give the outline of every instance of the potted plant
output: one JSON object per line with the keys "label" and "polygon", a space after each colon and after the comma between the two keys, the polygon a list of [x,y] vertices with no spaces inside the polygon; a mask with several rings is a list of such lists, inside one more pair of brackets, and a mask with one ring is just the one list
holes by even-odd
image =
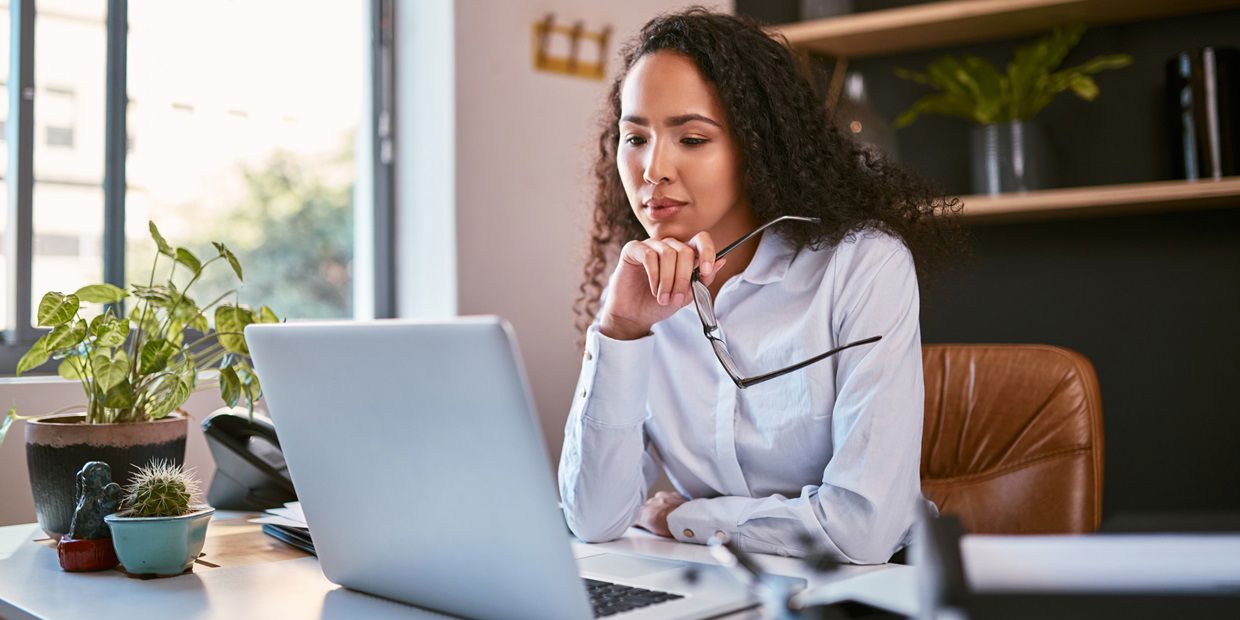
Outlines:
{"label": "potted plant", "polygon": [[207,528],[215,509],[197,502],[200,490],[197,480],[180,466],[165,460],[154,460],[138,470],[126,488],[120,511],[103,517],[110,529],[117,557],[127,573],[139,576],[152,575],[169,576],[189,571],[204,545]]}
{"label": "potted plant", "polygon": [[[169,246],[152,221],[148,228],[157,248],[148,281],[125,290],[109,284],[92,284],[69,294],[49,291],[40,302],[37,315],[38,325],[49,329],[18,362],[18,375],[56,359],[60,376],[80,382],[86,402],[39,418],[22,418],[12,407],[0,422],[0,441],[14,419],[26,419],[27,459],[38,521],[50,537],[58,538],[68,530],[75,503],[74,477],[86,461],[105,461],[123,485],[136,466],[158,458],[176,464],[183,462],[189,418],[178,408],[188,399],[205,371],[217,372],[219,388],[226,405],[235,406],[244,398],[251,410],[261,395],[261,386],[252,365],[243,332],[246,325],[280,320],[266,305],[254,311],[235,302],[235,288],[201,306],[187,293],[214,262],[227,264],[240,282],[244,273],[235,255],[221,243],[212,243],[217,254],[204,262],[186,248]],[[88,320],[82,316],[83,303],[106,303],[104,311]],[[128,297],[136,300],[124,312],[120,306]],[[207,313],[213,313],[215,330],[210,330]],[[235,303],[223,303],[232,296]]]}
{"label": "potted plant", "polygon": [[1003,74],[990,62],[968,54],[959,59],[950,55],[934,60],[923,73],[897,69],[896,76],[935,88],[938,92],[919,99],[895,121],[897,128],[908,126],[921,114],[927,113],[958,117],[975,123],[971,137],[973,191],[980,194],[994,194],[1010,191],[1025,191],[1047,186],[1045,140],[1032,119],[1059,94],[1070,90],[1086,102],[1096,99],[1100,90],[1091,75],[1109,69],[1123,68],[1132,62],[1131,56],[1124,54],[1099,56],[1075,67],[1058,69],[1068,52],[1076,45],[1084,31],[1084,25],[1056,28],[1044,37],[1017,49]]}

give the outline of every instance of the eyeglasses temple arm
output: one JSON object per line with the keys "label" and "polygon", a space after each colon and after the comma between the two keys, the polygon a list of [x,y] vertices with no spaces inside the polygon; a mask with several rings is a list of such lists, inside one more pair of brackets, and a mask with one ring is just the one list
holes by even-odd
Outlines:
{"label": "eyeglasses temple arm", "polygon": [[819,355],[788,367],[754,377],[740,379],[735,381],[742,389],[805,367],[850,348],[879,341],[883,336],[874,336],[865,339],[852,342],[828,351]]}

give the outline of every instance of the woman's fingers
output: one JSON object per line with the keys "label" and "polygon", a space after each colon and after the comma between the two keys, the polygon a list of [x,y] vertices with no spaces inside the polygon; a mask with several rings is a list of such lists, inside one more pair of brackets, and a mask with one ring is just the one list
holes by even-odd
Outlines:
{"label": "woman's fingers", "polygon": [[676,257],[675,270],[671,292],[671,304],[678,308],[686,304],[691,298],[690,283],[695,260],[696,251],[691,247],[675,239],[665,239],[664,243],[676,251]]}
{"label": "woman's fingers", "polygon": [[652,296],[657,298],[657,294],[660,270],[658,253],[642,241],[635,240],[626,243],[621,252],[622,260],[631,264],[642,266],[646,273]]}
{"label": "woman's fingers", "polygon": [[703,284],[709,287],[720,271],[727,263],[727,258],[722,259],[719,259],[714,263],[712,271],[709,275],[701,274],[700,279]]}
{"label": "woman's fingers", "polygon": [[679,243],[671,239],[662,240],[646,240],[647,245],[658,252],[660,272],[658,278],[658,287],[656,295],[657,301],[660,305],[668,305],[671,301],[671,297],[674,284],[678,259],[678,252],[670,243]]}
{"label": "woman's fingers", "polygon": [[713,281],[720,268],[726,263],[726,259],[715,260],[715,250],[713,241],[708,233],[702,231],[686,243],[673,238],[651,239],[627,242],[621,252],[622,260],[635,266],[640,265],[645,270],[651,293],[659,305],[681,307],[692,301],[691,276],[696,264],[699,269],[700,278],[707,286]]}
{"label": "woman's fingers", "polygon": [[711,235],[707,231],[702,231],[688,241],[687,244],[696,250],[700,274],[704,277],[709,276],[713,276],[717,269],[715,262],[716,249]]}

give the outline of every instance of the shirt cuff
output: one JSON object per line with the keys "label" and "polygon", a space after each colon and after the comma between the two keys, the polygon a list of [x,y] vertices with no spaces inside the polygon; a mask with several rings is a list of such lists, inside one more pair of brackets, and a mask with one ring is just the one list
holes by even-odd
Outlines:
{"label": "shirt cuff", "polygon": [[673,537],[679,541],[700,544],[706,544],[712,536],[718,535],[726,540],[731,540],[736,534],[736,528],[728,523],[735,523],[734,519],[729,521],[719,515],[711,515],[709,499],[697,499],[685,503],[675,509],[668,514],[668,528]]}
{"label": "shirt cuff", "polygon": [[653,335],[626,341],[612,339],[599,333],[597,324],[590,327],[587,333],[583,366],[583,380],[576,397],[586,400],[583,416],[591,422],[609,426],[629,426],[642,423],[645,419],[650,370],[654,347]]}

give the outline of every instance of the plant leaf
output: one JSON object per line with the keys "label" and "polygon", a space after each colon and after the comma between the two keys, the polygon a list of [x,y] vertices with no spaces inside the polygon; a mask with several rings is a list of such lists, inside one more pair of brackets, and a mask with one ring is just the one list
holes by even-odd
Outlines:
{"label": "plant leaf", "polygon": [[269,323],[277,323],[281,322],[279,318],[268,306],[264,305],[259,308],[257,319],[258,319],[258,323],[268,324]]}
{"label": "plant leaf", "polygon": [[202,267],[201,263],[195,255],[187,249],[178,247],[175,251],[175,258],[177,262],[183,264],[195,274],[199,273]]}
{"label": "plant leaf", "polygon": [[241,395],[241,383],[236,373],[232,367],[225,367],[220,370],[220,384],[221,396],[225,404],[231,407],[235,407]]}
{"label": "plant leaf", "polygon": [[81,301],[96,303],[117,303],[129,295],[125,290],[110,284],[105,283],[85,286],[79,289],[75,293]]}
{"label": "plant leaf", "polygon": [[75,323],[58,326],[46,335],[45,348],[50,354],[75,348],[80,344],[87,334],[87,325],[85,320],[79,320]]}
{"label": "plant leaf", "polygon": [[116,409],[127,409],[132,407],[135,402],[135,396],[132,386],[128,380],[122,380],[121,382],[104,391],[101,401],[105,407]]}
{"label": "plant leaf", "polygon": [[47,362],[50,357],[51,353],[46,347],[46,342],[50,334],[46,334],[35,342],[19,361],[16,370],[18,376]]}
{"label": "plant leaf", "polygon": [[1099,89],[1093,78],[1086,75],[1078,74],[1074,74],[1069,81],[1069,88],[1079,97],[1084,100],[1089,101],[1096,99],[1099,93]]}
{"label": "plant leaf", "polygon": [[175,259],[175,254],[172,248],[160,233],[157,227],[153,221],[149,221],[149,228],[151,236],[156,243],[160,253]]}
{"label": "plant leaf", "polygon": [[256,322],[254,314],[251,310],[237,306],[227,305],[221,305],[216,308],[215,315],[215,326],[217,337],[227,351],[248,356],[249,352],[244,336],[244,327]]}
{"label": "plant leaf", "polygon": [[[92,363],[96,386],[106,395],[112,388],[124,382],[130,370],[130,366],[127,356],[121,350],[115,359],[110,358],[106,352],[98,352],[92,359]],[[105,401],[105,406],[116,407],[115,405],[108,405]]]}
{"label": "plant leaf", "polygon": [[178,296],[176,289],[170,284],[158,284],[160,285],[148,286],[134,285],[131,287],[134,295],[159,307],[169,306],[175,302]]}
{"label": "plant leaf", "polygon": [[85,378],[80,367],[82,364],[81,358],[76,356],[64,358],[58,368],[58,375],[63,378],[71,380],[79,380]]}
{"label": "plant leaf", "polygon": [[41,300],[38,309],[38,326],[45,327],[53,327],[61,325],[71,320],[80,309],[80,302],[78,297],[72,294],[66,295],[56,292],[48,292]]}
{"label": "plant leaf", "polygon": [[130,329],[129,321],[118,319],[110,314],[103,314],[92,319],[88,333],[96,338],[95,345],[101,347],[115,347],[123,345],[128,337]]}
{"label": "plant leaf", "polygon": [[212,242],[220,256],[226,259],[237,277],[239,281],[244,281],[242,268],[237,258],[224,244],[217,242]]}
{"label": "plant leaf", "polygon": [[149,420],[157,420],[165,417],[185,402],[191,394],[192,386],[186,383],[179,377],[175,375],[170,375],[165,384],[160,384],[163,388],[151,402],[146,411],[146,415]]}
{"label": "plant leaf", "polygon": [[21,416],[17,414],[16,406],[11,406],[0,420],[0,445],[2,445],[5,437],[13,422],[19,420],[26,420],[31,418],[25,416]]}
{"label": "plant leaf", "polygon": [[164,339],[152,339],[144,343],[139,354],[139,369],[141,374],[148,375],[158,372],[167,367],[167,362],[176,352],[176,348]]}

